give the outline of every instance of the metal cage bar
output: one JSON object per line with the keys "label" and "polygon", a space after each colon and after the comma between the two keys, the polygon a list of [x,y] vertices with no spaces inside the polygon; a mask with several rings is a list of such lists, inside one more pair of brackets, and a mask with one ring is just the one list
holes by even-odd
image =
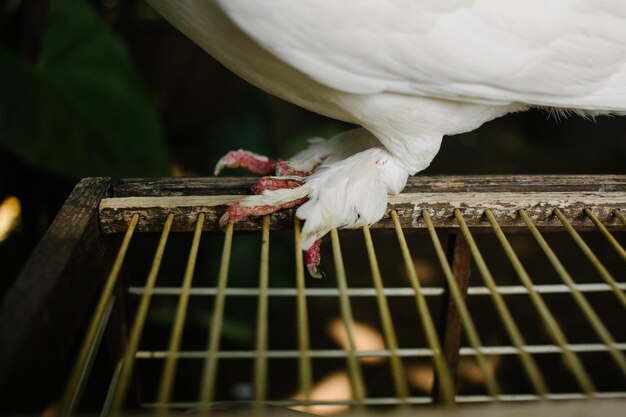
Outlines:
{"label": "metal cage bar", "polygon": [[347,282],[343,259],[341,251],[339,239],[336,229],[331,229],[331,239],[337,279],[337,285],[339,292],[339,298],[341,315],[343,323],[345,327],[348,345],[347,350],[347,362],[352,390],[353,398],[357,406],[361,406],[367,394],[363,379],[361,367],[357,358],[353,327],[354,322],[348,294],[347,293]]}
{"label": "metal cage bar", "polygon": [[593,213],[590,209],[586,208],[584,210],[585,215],[593,222],[596,227],[603,235],[624,261],[626,262],[626,251],[613,236],[597,217]]}
{"label": "metal cage bar", "polygon": [[95,343],[98,333],[98,329],[102,327],[106,312],[113,296],[113,291],[117,283],[122,266],[124,262],[129,245],[134,233],[139,220],[139,214],[134,214],[131,219],[112,268],[107,279],[103,289],[97,306],[93,314],[92,318],[76,361],[68,382],[66,386],[65,393],[61,402],[61,410],[67,414],[73,414],[76,408],[80,393],[80,388],[86,376],[86,368],[89,361],[92,360],[95,349]]}
{"label": "metal cage bar", "polygon": [[390,354],[390,365],[397,397],[403,401],[407,399],[409,395],[409,388],[405,377],[403,371],[401,360],[397,353],[398,347],[397,337],[394,328],[388,304],[383,292],[383,283],[369,227],[366,224],[363,229],[367,252],[373,281],[376,291],[376,296],[383,332],[385,343]]}
{"label": "metal cage bar", "polygon": [[267,292],[269,284],[269,246],[270,242],[269,225],[269,215],[265,215],[263,219],[261,250],[259,274],[259,285],[256,332],[256,353],[254,365],[254,400],[258,403],[265,401],[267,394],[267,360],[268,338],[268,296]]}
{"label": "metal cage bar", "polygon": [[312,367],[310,356],[309,323],[307,310],[306,291],[304,267],[301,244],[301,227],[300,220],[296,217],[294,220],[294,241],[296,266],[297,306],[297,311],[299,358],[299,386],[305,405],[309,401],[313,384]]}
{"label": "metal cage bar", "polygon": [[418,310],[424,329],[428,344],[433,353],[433,360],[439,384],[438,389],[439,397],[443,403],[449,406],[453,405],[455,401],[455,392],[449,370],[444,359],[443,359],[441,346],[437,335],[432,317],[429,311],[426,299],[422,292],[421,287],[404,234],[400,225],[397,212],[392,211],[391,214],[395,230],[410,281],[415,293],[415,298]]}
{"label": "metal cage bar", "polygon": [[624,376],[626,376],[626,359],[623,353],[617,350],[615,341],[589,303],[576,287],[574,281],[570,275],[566,270],[554,252],[550,247],[523,209],[520,209],[518,212],[530,231],[557,272],[561,279],[568,287],[572,296],[600,339],[605,345]]}
{"label": "metal cage bar", "polygon": [[[479,352],[485,355],[503,355],[518,356],[518,348],[510,345],[497,345],[493,346],[481,346],[478,350],[471,347],[462,347],[459,351],[460,356],[476,356]],[[609,352],[608,346],[601,343],[571,343],[565,346],[574,353],[600,353]],[[316,349],[308,352],[309,358],[324,359],[344,359],[348,357],[348,351],[340,349]],[[525,351],[533,355],[562,353],[562,349],[558,345],[552,344],[527,344],[520,347]],[[397,355],[402,358],[418,357],[433,358],[433,351],[429,348],[398,348]],[[256,354],[256,350],[231,350],[218,352],[217,357],[221,359],[253,359]],[[300,351],[295,349],[291,350],[281,349],[279,350],[268,350],[267,355],[268,359],[299,359]],[[391,353],[387,348],[377,350],[360,350],[355,352],[356,358],[374,357],[389,358]],[[160,360],[167,357],[167,351],[138,351],[136,358],[144,360]],[[206,359],[209,354],[205,351],[188,350],[179,352],[176,356],[180,359]],[[626,350],[626,343],[615,343],[614,348],[621,350]]]}
{"label": "metal cage bar", "polygon": [[154,288],[161,264],[174,216],[171,212],[167,217],[153,260],[152,265],[145,284],[143,294],[131,329],[129,338],[122,361],[122,365],[112,400],[112,408],[115,412],[119,412],[124,403],[134,366],[136,353],[143,330]]}
{"label": "metal cage bar", "polygon": [[568,363],[570,368],[582,390],[586,395],[591,396],[595,391],[594,385],[579,359],[577,355],[568,348],[568,342],[565,336],[561,330],[556,320],[541,297],[534,288],[532,281],[496,220],[489,208],[485,214],[493,228],[494,232],[520,280],[528,291],[532,303],[543,321],[547,326]]}
{"label": "metal cage bar", "polygon": [[[534,291],[540,294],[570,294],[570,288],[563,284],[535,284]],[[603,283],[576,283],[575,286],[580,293],[593,293],[612,292],[611,287]],[[306,298],[325,297],[337,297],[339,292],[338,288],[303,288]],[[499,285],[495,287],[495,291],[502,295],[519,295],[528,294],[528,290],[522,285]],[[414,297],[414,289],[407,287],[400,287],[388,288],[382,288],[385,297]],[[259,288],[238,287],[225,289],[225,294],[229,296],[238,296],[257,297]],[[268,295],[272,297],[295,297],[298,292],[297,288],[281,287],[268,288]],[[351,297],[369,297],[376,296],[376,288],[347,288],[347,294]],[[215,296],[219,291],[214,287],[195,287],[190,290],[190,296]],[[445,293],[446,289],[440,286],[422,287],[422,292],[425,297],[437,297]],[[489,296],[491,290],[485,286],[469,286],[468,291],[468,296]],[[153,295],[179,295],[181,291],[179,287],[160,287],[154,289]],[[129,294],[139,296],[143,294],[143,287],[128,287]],[[626,283],[617,283],[617,287],[622,290],[626,290]]]}
{"label": "metal cage bar", "polygon": [[520,361],[525,369],[531,383],[535,391],[540,398],[545,398],[548,389],[544,379],[535,362],[529,354],[521,348],[525,344],[524,340],[514,320],[501,295],[495,291],[495,281],[484,260],[476,243],[467,226],[460,211],[458,209],[453,213],[469,246],[478,268],[485,283],[490,290],[493,301],[507,332],[514,346],[518,349]]}
{"label": "metal cage bar", "polygon": [[448,286],[451,295],[459,312],[462,325],[471,347],[475,350],[478,364],[485,376],[486,388],[488,393],[494,400],[498,398],[501,392],[501,388],[486,359],[480,348],[483,344],[468,310],[442,246],[428,212],[424,210],[422,216],[427,226],[431,240],[436,251],[437,256],[445,276]]}
{"label": "metal cage bar", "polygon": [[[168,348],[168,353],[161,376],[157,400],[160,411],[165,412],[168,408],[168,403],[170,402],[178,360],[176,353],[179,352],[182,338],[189,300],[189,293],[192,283],[201,235],[205,218],[205,213],[200,213],[197,217],[195,230],[182,285],[182,291],[179,297],[178,305],[175,313],[174,322],[170,336]],[[117,412],[116,407],[113,407],[113,412]]]}
{"label": "metal cage bar", "polygon": [[576,231],[570,223],[561,212],[558,208],[554,208],[554,213],[581,250],[589,260],[602,278],[613,290],[614,293],[624,308],[626,308],[626,296],[617,286],[617,284],[614,278],[604,266],[578,233]]}
{"label": "metal cage bar", "polygon": [[218,354],[221,336],[224,313],[226,290],[229,272],[232,248],[233,232],[234,228],[233,224],[226,225],[225,235],[217,284],[217,292],[213,308],[213,313],[209,331],[209,337],[206,350],[207,356],[204,363],[202,379],[199,396],[200,402],[200,411],[207,411],[209,404],[213,401],[215,389],[218,364]]}

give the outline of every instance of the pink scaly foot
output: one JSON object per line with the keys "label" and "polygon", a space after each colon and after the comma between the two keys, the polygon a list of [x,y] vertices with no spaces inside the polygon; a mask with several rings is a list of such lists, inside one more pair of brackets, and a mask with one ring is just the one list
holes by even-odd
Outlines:
{"label": "pink scaly foot", "polygon": [[258,195],[263,193],[264,191],[269,190],[273,191],[281,189],[291,189],[296,188],[301,186],[305,183],[301,178],[297,177],[263,177],[256,182],[252,187],[252,192]]}
{"label": "pink scaly foot", "polygon": [[[286,209],[301,205],[309,199],[305,198],[298,198],[281,204],[273,205],[245,206],[240,203],[236,203],[230,206],[218,222],[222,228],[228,223],[235,223],[248,216],[261,216],[275,212],[282,209]],[[267,190],[274,191],[284,189],[293,189],[301,186],[303,181],[294,177],[281,178],[277,177],[263,177],[256,182],[252,187],[253,193],[258,195]]]}
{"label": "pink scaly foot", "polygon": [[248,170],[253,173],[261,175],[294,176],[304,177],[310,175],[319,168],[320,163],[311,164],[307,163],[270,159],[264,156],[246,150],[238,149],[240,150],[231,151],[221,158],[216,165],[214,172],[216,176],[225,168],[243,168]]}
{"label": "pink scaly foot", "polygon": [[252,152],[240,149],[238,150],[228,152],[225,156],[220,159],[216,165],[214,173],[217,176],[223,168],[244,168],[256,174],[265,175],[269,175],[275,172],[278,161],[270,159],[264,156],[256,154]]}
{"label": "pink scaly foot", "polygon": [[[291,189],[299,187],[304,184],[304,181],[296,176],[297,177],[264,177],[257,181],[252,188],[253,194],[261,194],[266,190]],[[326,275],[319,267],[321,260],[320,247],[321,249],[321,240],[317,240],[304,254],[306,265],[310,275],[315,278],[322,278]],[[294,205],[299,205],[307,201],[306,197],[301,203],[296,200]],[[283,162],[279,162],[278,165],[283,164]]]}
{"label": "pink scaly foot", "polygon": [[222,216],[219,221],[220,227],[224,227],[229,223],[235,223],[249,216],[261,216],[275,212],[282,209],[287,209],[304,204],[309,199],[305,197],[293,200],[283,204],[277,205],[244,206],[239,203],[236,203],[228,207],[227,211]]}
{"label": "pink scaly foot", "polygon": [[[295,199],[281,204],[273,205],[268,205],[248,206],[237,203],[230,206],[221,218],[219,222],[222,227],[229,223],[235,223],[248,216],[260,216],[272,213],[281,209],[291,208],[303,204],[309,199],[305,197]],[[297,188],[303,185],[303,180],[297,177],[263,177],[256,182],[252,188],[253,194],[261,194],[265,191],[272,191]],[[324,274],[319,267],[321,259],[320,250],[321,240],[317,240],[304,254],[306,265],[310,275],[315,278],[322,278]]]}
{"label": "pink scaly foot", "polygon": [[[230,152],[219,160],[215,169],[215,176],[224,168],[244,168],[254,173],[264,175],[274,174],[277,176],[267,176],[260,179],[252,186],[252,192],[257,195],[263,194],[264,191],[273,191],[298,188],[304,184],[304,177],[310,175],[318,169],[321,162],[312,164],[310,162],[273,160],[255,153],[239,149]],[[272,205],[243,205],[239,203],[230,206],[220,219],[219,223],[222,228],[228,223],[235,223],[249,216],[260,216],[272,213],[279,210],[295,207],[304,204],[309,198],[303,197]],[[307,268],[311,276],[315,278],[322,278],[324,274],[319,267],[321,258],[320,251],[321,240],[317,240],[304,254]]]}
{"label": "pink scaly foot", "polygon": [[[266,190],[291,189],[299,187],[305,184],[303,180],[296,176],[297,177],[264,177],[257,181],[252,188],[253,194],[261,194]],[[319,267],[321,260],[320,247],[321,249],[321,240],[317,240],[304,254],[306,265],[310,275],[314,278],[322,278],[326,275]],[[284,162],[279,162],[278,165],[284,164]],[[303,203],[308,199],[303,199],[302,204]],[[298,201],[297,205],[301,205]],[[288,168],[290,166],[284,165]],[[278,166],[277,171],[280,169]]]}

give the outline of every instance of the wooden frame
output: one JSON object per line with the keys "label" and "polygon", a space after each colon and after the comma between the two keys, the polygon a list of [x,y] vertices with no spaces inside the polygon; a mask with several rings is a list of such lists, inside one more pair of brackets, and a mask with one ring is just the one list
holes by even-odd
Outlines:
{"label": "wooden frame", "polygon": [[69,197],[0,306],[0,384],[3,394],[2,411],[38,412],[51,400],[60,394],[77,345],[79,330],[86,324],[92,301],[111,262],[110,245],[112,241],[100,232],[98,218],[98,206],[102,198],[111,196],[111,180],[107,178],[88,178],[79,182]]}

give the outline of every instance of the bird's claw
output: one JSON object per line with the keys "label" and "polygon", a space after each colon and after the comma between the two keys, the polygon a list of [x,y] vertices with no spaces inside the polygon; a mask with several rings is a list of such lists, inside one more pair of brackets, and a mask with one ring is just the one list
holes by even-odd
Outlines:
{"label": "bird's claw", "polygon": [[321,239],[315,242],[309,249],[305,251],[305,262],[310,275],[314,278],[320,279],[325,277],[325,273],[318,267],[321,261],[320,247],[321,249]]}
{"label": "bird's claw", "polygon": [[266,157],[252,152],[239,149],[240,150],[230,151],[217,162],[214,171],[214,175],[218,175],[225,168],[243,168],[247,169],[253,173],[263,175],[270,175],[276,171],[277,162]]}
{"label": "bird's claw", "polygon": [[[219,224],[222,229],[229,223],[235,223],[249,216],[260,216],[272,213],[285,208],[291,208],[295,206],[300,205],[307,201],[307,197],[293,200],[283,204],[274,206],[268,205],[248,206],[236,203],[228,207],[226,211],[219,220]],[[317,240],[304,254],[306,267],[310,275],[314,278],[322,278],[326,275],[319,267],[321,260],[320,250],[321,244],[321,240]]]}
{"label": "bird's claw", "polygon": [[[319,167],[319,163],[313,165],[309,162],[295,161],[277,161],[245,150],[239,149],[228,153],[217,162],[215,169],[215,175],[219,174],[223,168],[245,168],[253,173],[265,175],[253,185],[252,192],[257,195],[261,195],[266,191],[272,191],[295,189],[305,184],[304,177],[309,175]],[[278,202],[272,205],[264,204],[255,205],[248,201],[236,203],[228,207],[226,211],[219,220],[220,227],[225,228],[228,223],[236,223],[249,216],[263,216],[283,209],[292,208],[303,204],[309,199],[301,194],[291,200]],[[306,265],[310,275],[315,278],[321,278],[326,276],[319,267],[320,261],[320,240],[318,240],[304,253]],[[267,176],[274,174],[278,176]]]}

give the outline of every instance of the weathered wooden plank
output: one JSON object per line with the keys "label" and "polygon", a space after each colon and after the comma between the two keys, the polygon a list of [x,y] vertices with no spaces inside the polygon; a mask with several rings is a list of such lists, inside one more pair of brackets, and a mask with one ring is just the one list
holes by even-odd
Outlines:
{"label": "weathered wooden plank", "polygon": [[76,186],[0,306],[0,390],[2,394],[2,411],[12,411],[40,413],[46,402],[55,399],[63,388],[66,373],[73,358],[71,349],[75,346],[77,332],[84,323],[93,296],[112,258],[108,252],[109,240],[99,231],[98,216],[98,205],[101,199],[109,195],[110,178],[91,178],[83,180]]}
{"label": "weathered wooden plank", "polygon": [[553,214],[554,208],[559,208],[572,223],[578,226],[592,225],[583,212],[584,208],[590,208],[599,219],[609,227],[619,225],[618,219],[614,217],[613,210],[626,208],[626,192],[532,192],[436,193],[402,194],[390,197],[389,208],[396,209],[403,219],[403,227],[412,228],[420,228],[425,226],[421,217],[421,212],[427,209],[437,227],[455,227],[454,210],[459,209],[470,227],[491,227],[484,216],[485,209],[490,209],[500,224],[505,227],[522,225],[518,212],[519,209],[524,209],[533,222],[539,227],[560,226],[560,222]]}
{"label": "weathered wooden plank", "polygon": [[594,192],[626,191],[626,175],[519,175],[515,176],[505,175],[497,176],[454,176],[414,177],[410,178],[403,192],[407,193],[428,192],[549,192]]}
{"label": "weathered wooden plank", "polygon": [[[523,208],[538,227],[557,227],[561,224],[551,211],[557,206],[575,226],[591,227],[592,223],[583,215],[583,208],[590,208],[608,228],[623,227],[613,215],[615,209],[626,209],[626,191],[599,192],[486,192],[404,193],[389,197],[388,212],[381,221],[372,226],[376,228],[392,227],[389,215],[390,210],[397,210],[404,228],[425,228],[421,215],[422,210],[428,210],[436,227],[458,227],[453,214],[455,209],[459,209],[471,227],[491,227],[482,214],[489,208],[503,227],[519,227],[523,225],[516,210]],[[217,230],[219,218],[229,205],[241,199],[240,194],[219,196],[175,196],[153,197],[127,197],[103,199],[100,205],[100,222],[103,233],[113,233],[125,230],[133,214],[138,213],[140,218],[138,231],[160,231],[168,212],[175,215],[172,231],[191,231],[197,216],[201,211],[206,214],[205,230]],[[271,227],[275,229],[292,228],[294,209],[276,213],[271,216]],[[261,218],[249,218],[238,223],[236,227],[241,230],[259,230]]]}
{"label": "weathered wooden plank", "polygon": [[117,197],[142,196],[174,196],[195,195],[199,196],[216,195],[231,195],[250,194],[251,186],[259,179],[254,177],[180,177],[176,178],[121,179],[115,180],[112,186],[112,196]]}
{"label": "weathered wooden plank", "polygon": [[[626,175],[539,175],[509,176],[502,175],[498,176],[419,176],[409,178],[404,193],[431,192],[475,192],[498,191],[519,192],[542,191],[568,191],[572,192],[595,191],[626,191]],[[249,194],[251,187],[258,178],[248,177],[201,177],[195,178],[122,179],[113,182],[113,197],[122,197],[139,196],[232,195]]]}

